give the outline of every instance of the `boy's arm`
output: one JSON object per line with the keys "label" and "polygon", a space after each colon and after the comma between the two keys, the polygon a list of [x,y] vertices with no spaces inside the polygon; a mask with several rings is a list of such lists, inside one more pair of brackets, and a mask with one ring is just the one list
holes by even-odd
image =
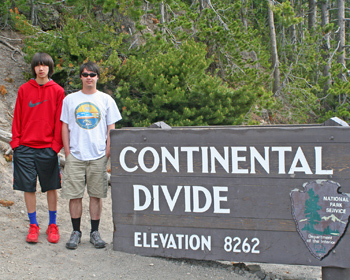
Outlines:
{"label": "boy's arm", "polygon": [[65,155],[66,158],[70,153],[69,142],[69,133],[68,124],[64,122],[62,124],[62,139]]}
{"label": "boy's arm", "polygon": [[60,153],[59,152],[63,146],[62,139],[61,131],[62,127],[62,123],[60,119],[62,108],[62,104],[65,96],[63,88],[61,92],[60,90],[58,97],[57,98],[57,103],[56,112],[54,118],[55,125],[54,132],[54,136],[52,144],[52,148],[56,153]]}
{"label": "boy's arm", "polygon": [[22,109],[20,89],[18,93],[15,106],[13,119],[12,126],[12,141],[10,141],[11,148],[14,150],[16,148],[20,145],[21,127],[21,115]]}
{"label": "boy's arm", "polygon": [[108,160],[110,156],[110,131],[111,129],[115,129],[115,125],[114,123],[112,124],[107,126],[107,135],[106,150],[106,156]]}

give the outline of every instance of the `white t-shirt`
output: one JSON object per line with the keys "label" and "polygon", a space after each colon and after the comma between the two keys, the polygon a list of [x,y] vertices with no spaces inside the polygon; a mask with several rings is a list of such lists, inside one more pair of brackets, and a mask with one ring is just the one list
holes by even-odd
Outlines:
{"label": "white t-shirt", "polygon": [[98,91],[96,93],[89,95],[79,91],[65,97],[62,108],[61,121],[68,124],[69,134],[69,139],[70,151],[73,156],[80,160],[93,160],[105,156],[107,135],[107,126],[117,122],[122,118],[118,108],[112,97],[105,93]]}

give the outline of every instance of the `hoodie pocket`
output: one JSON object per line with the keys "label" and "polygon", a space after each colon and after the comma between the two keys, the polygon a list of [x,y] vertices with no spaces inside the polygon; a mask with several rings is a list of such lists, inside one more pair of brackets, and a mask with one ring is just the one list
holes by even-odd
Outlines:
{"label": "hoodie pocket", "polygon": [[47,122],[41,120],[37,120],[35,121],[30,121],[25,127],[22,134],[21,135],[21,142],[24,143],[30,144],[31,143],[44,144],[48,144],[52,142],[53,136],[53,129],[51,125]]}

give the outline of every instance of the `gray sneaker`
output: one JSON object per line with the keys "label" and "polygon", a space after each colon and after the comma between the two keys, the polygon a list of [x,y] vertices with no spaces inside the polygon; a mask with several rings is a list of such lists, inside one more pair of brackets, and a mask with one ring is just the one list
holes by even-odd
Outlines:
{"label": "gray sneaker", "polygon": [[78,231],[73,231],[71,234],[69,241],[66,244],[66,248],[71,249],[76,249],[81,240],[82,233]]}
{"label": "gray sneaker", "polygon": [[102,240],[98,231],[95,231],[90,234],[90,241],[94,246],[96,248],[104,248],[106,246],[106,242]]}

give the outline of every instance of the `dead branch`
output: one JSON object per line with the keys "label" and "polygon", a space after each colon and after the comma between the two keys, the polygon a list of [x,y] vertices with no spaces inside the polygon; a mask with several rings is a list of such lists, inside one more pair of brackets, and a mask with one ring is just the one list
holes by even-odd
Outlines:
{"label": "dead branch", "polygon": [[13,50],[14,50],[14,51],[11,56],[12,59],[17,62],[17,61],[14,57],[13,55],[17,52],[21,55],[24,56],[24,55],[19,48],[17,48],[11,45],[11,44],[4,40],[0,38],[0,43],[1,43]]}
{"label": "dead branch", "polygon": [[12,134],[7,132],[0,129],[0,140],[8,144],[9,144],[12,139]]}
{"label": "dead branch", "polygon": [[18,41],[22,42],[22,39],[15,39],[9,38],[2,36],[0,36],[0,38],[4,39],[8,41]]}

